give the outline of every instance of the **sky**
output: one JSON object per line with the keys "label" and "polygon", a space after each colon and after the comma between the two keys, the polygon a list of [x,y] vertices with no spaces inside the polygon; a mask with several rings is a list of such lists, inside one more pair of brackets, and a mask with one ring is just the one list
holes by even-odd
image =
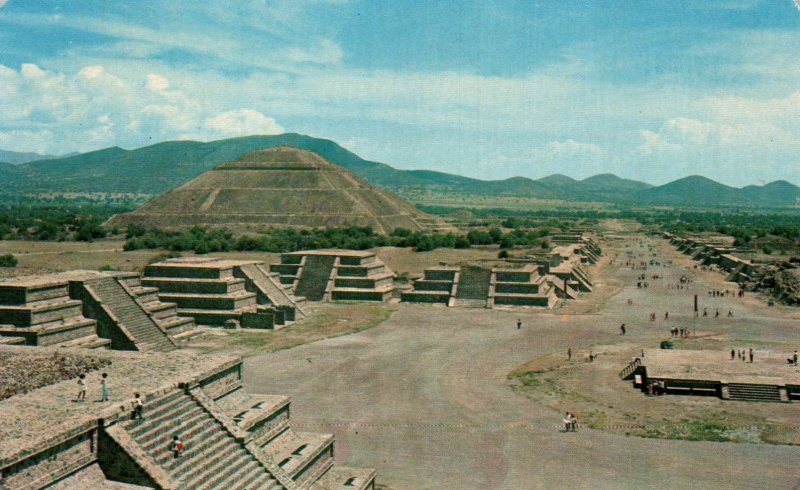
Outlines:
{"label": "sky", "polygon": [[0,149],[55,154],[117,146],[132,149],[167,140],[186,139],[205,141],[237,136],[294,132],[333,140],[365,159],[383,162],[402,169],[430,169],[485,179],[519,176],[534,178],[560,173],[579,179],[606,172],[659,185],[695,173],[736,187],[782,179],[800,185],[800,10],[794,0],[665,0],[598,2],[562,0],[258,0],[237,2],[64,0],[0,0]]}

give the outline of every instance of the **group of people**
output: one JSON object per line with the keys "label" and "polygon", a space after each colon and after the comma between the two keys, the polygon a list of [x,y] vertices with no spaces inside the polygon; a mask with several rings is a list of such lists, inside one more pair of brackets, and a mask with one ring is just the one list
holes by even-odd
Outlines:
{"label": "group of people", "polygon": [[753,364],[754,356],[753,348],[749,348],[749,353],[747,349],[743,349],[739,350],[735,349],[731,349],[731,360],[734,360],[738,355],[738,359],[745,363],[749,356],[749,362]]}
{"label": "group of people", "polygon": [[660,396],[666,394],[666,385],[665,381],[661,380],[654,380],[647,384],[647,392],[648,396]]}
{"label": "group of people", "polygon": [[570,413],[571,412],[566,412],[565,417],[564,415],[563,421],[565,428],[565,432],[571,432],[569,431],[575,432],[577,429],[577,419],[574,414]]}
{"label": "group of people", "polygon": [[[88,389],[88,382],[85,374],[81,374],[78,379],[77,386],[78,384],[78,392],[75,401],[78,402],[85,402]],[[101,398],[98,402],[105,402],[109,401],[108,373],[102,373],[100,382],[101,390]]]}
{"label": "group of people", "polygon": [[[702,316],[704,317],[708,317],[708,311],[707,307],[704,307]],[[719,308],[716,308],[714,318],[719,318],[720,314]],[[733,313],[731,308],[730,307],[727,316],[729,318],[733,318]],[[697,316],[697,312],[695,312],[695,316]]]}
{"label": "group of people", "polygon": [[690,329],[689,329],[685,327],[674,327],[674,326],[670,329],[671,337],[684,338],[688,338],[690,335]]}
{"label": "group of people", "polygon": [[[144,404],[140,393],[135,393],[132,405],[132,420],[143,420]],[[78,379],[77,384],[79,388],[75,402],[85,402],[88,389],[87,378],[85,374],[81,374]],[[110,398],[108,378],[108,373],[102,373],[100,382],[101,390],[101,398],[98,402],[107,402]],[[180,439],[178,435],[174,435],[171,446],[171,450],[175,458],[179,458],[183,453],[185,448],[183,443]]]}

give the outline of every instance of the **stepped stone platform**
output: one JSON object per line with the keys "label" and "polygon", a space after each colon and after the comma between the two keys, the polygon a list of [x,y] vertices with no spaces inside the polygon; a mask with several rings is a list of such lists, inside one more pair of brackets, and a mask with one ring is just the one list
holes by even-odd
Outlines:
{"label": "stepped stone platform", "polygon": [[[74,379],[57,383],[0,401],[0,487],[8,489],[59,488],[260,489],[352,488],[375,489],[374,470],[339,467],[333,463],[333,435],[293,432],[289,417],[290,400],[285,396],[248,394],[242,387],[240,359],[226,356],[206,356],[199,358],[194,353],[177,351],[168,354],[103,351],[98,354],[111,362],[102,370],[108,373],[111,401],[98,404],[100,372],[87,374],[88,394],[86,402],[73,402],[77,386]],[[132,419],[132,400],[135,392],[141,393],[144,401],[143,419]],[[169,448],[175,434],[185,443],[185,453],[176,459]],[[5,346],[3,352],[29,358],[30,350],[22,347]],[[82,350],[73,348],[70,352],[78,355]]]}
{"label": "stepped stone platform", "polygon": [[98,336],[98,321],[84,316],[81,300],[70,297],[70,281],[81,280],[92,274],[90,270],[73,272],[19,277],[0,282],[0,338],[3,344],[20,344],[38,346],[82,347],[93,349],[108,349],[113,341]]}
{"label": "stepped stone platform", "polygon": [[527,264],[520,268],[501,268],[485,269],[473,267],[469,268],[442,266],[425,269],[423,278],[415,280],[411,291],[406,291],[401,294],[401,302],[411,302],[442,303],[449,306],[491,308],[505,306],[534,307],[553,308],[558,300],[557,290],[553,284],[554,279],[543,274],[543,266]]}
{"label": "stepped stone platform", "polygon": [[15,343],[12,339],[23,339],[27,345],[49,345],[57,342],[67,346],[102,347],[116,350],[167,351],[174,349],[177,342],[199,333],[192,318],[178,316],[175,303],[158,302],[157,289],[141,287],[139,274],[83,270],[74,270],[60,273],[20,277],[0,282],[0,303],[7,302],[11,304],[0,305],[0,314],[11,324],[0,332],[0,344]]}
{"label": "stepped stone platform", "polygon": [[267,271],[265,264],[259,261],[225,260],[209,257],[189,257],[172,259],[148,265],[140,286],[158,289],[158,301],[174,304],[178,315],[193,318],[198,325],[223,326],[228,320],[235,320],[244,328],[278,328],[305,316],[301,299],[294,296],[290,289],[283,286],[278,275]]}
{"label": "stepped stone platform", "polygon": [[280,283],[290,287],[296,296],[312,301],[387,301],[393,297],[395,275],[373,252],[332,249],[322,249],[293,252],[282,254],[280,263],[270,265],[270,272],[278,274]]}
{"label": "stepped stone platform", "polygon": [[667,394],[699,395],[716,396],[729,400],[774,401],[787,401],[800,400],[800,368],[786,362],[792,354],[778,354],[770,352],[754,351],[754,363],[743,362],[737,357],[731,360],[730,351],[652,349],[644,351],[644,357],[635,357],[621,373],[623,379],[633,379],[635,387],[646,390],[647,384],[653,381],[664,381]]}
{"label": "stepped stone platform", "polygon": [[329,162],[315,153],[291,147],[278,147],[246,154],[234,161],[223,163],[178,188],[160,195],[133,212],[114,216],[108,221],[107,226],[125,227],[132,223],[148,227],[158,227],[164,229],[187,229],[193,226],[224,227],[233,231],[246,232],[276,227],[310,228],[327,227],[370,226],[376,233],[389,234],[398,227],[418,231],[452,232],[456,230],[437,218],[422,212],[405,200],[396,195],[370,185],[346,169]]}

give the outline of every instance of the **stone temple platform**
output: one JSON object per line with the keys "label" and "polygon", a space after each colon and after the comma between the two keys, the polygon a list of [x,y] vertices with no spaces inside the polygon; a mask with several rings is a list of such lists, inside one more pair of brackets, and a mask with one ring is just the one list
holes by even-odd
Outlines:
{"label": "stone temple platform", "polygon": [[[0,401],[0,489],[79,488],[233,489],[375,489],[375,470],[334,465],[334,436],[294,431],[290,420],[290,398],[279,395],[249,394],[242,386],[241,358],[226,356],[199,356],[190,352],[174,351],[168,354],[142,352],[92,351],[91,356],[107,358],[111,364],[101,369],[109,374],[110,402],[100,402],[100,370],[87,373],[87,401],[76,403],[77,379],[66,380]],[[45,347],[34,350],[26,347],[4,346],[2,352],[30,358],[32,371],[45,350],[87,356],[87,350]],[[144,400],[143,420],[132,420],[132,399],[138,391]],[[170,451],[172,436],[179,435],[186,446],[184,454],[176,459]]]}
{"label": "stone temple platform", "polygon": [[668,394],[708,395],[735,400],[782,401],[800,400],[800,367],[789,364],[786,359],[791,357],[791,353],[772,353],[758,350],[754,351],[754,363],[742,362],[737,355],[731,360],[730,351],[650,349],[644,351],[644,357],[636,357],[621,373],[622,379],[633,379],[636,387],[646,389],[648,383],[655,381],[663,381]]}

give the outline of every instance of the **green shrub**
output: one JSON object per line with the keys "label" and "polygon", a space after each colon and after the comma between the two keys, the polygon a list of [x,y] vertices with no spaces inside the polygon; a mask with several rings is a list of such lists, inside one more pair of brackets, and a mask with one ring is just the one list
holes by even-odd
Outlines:
{"label": "green shrub", "polygon": [[16,267],[18,264],[18,260],[11,254],[6,254],[1,256],[0,257],[0,267]]}

